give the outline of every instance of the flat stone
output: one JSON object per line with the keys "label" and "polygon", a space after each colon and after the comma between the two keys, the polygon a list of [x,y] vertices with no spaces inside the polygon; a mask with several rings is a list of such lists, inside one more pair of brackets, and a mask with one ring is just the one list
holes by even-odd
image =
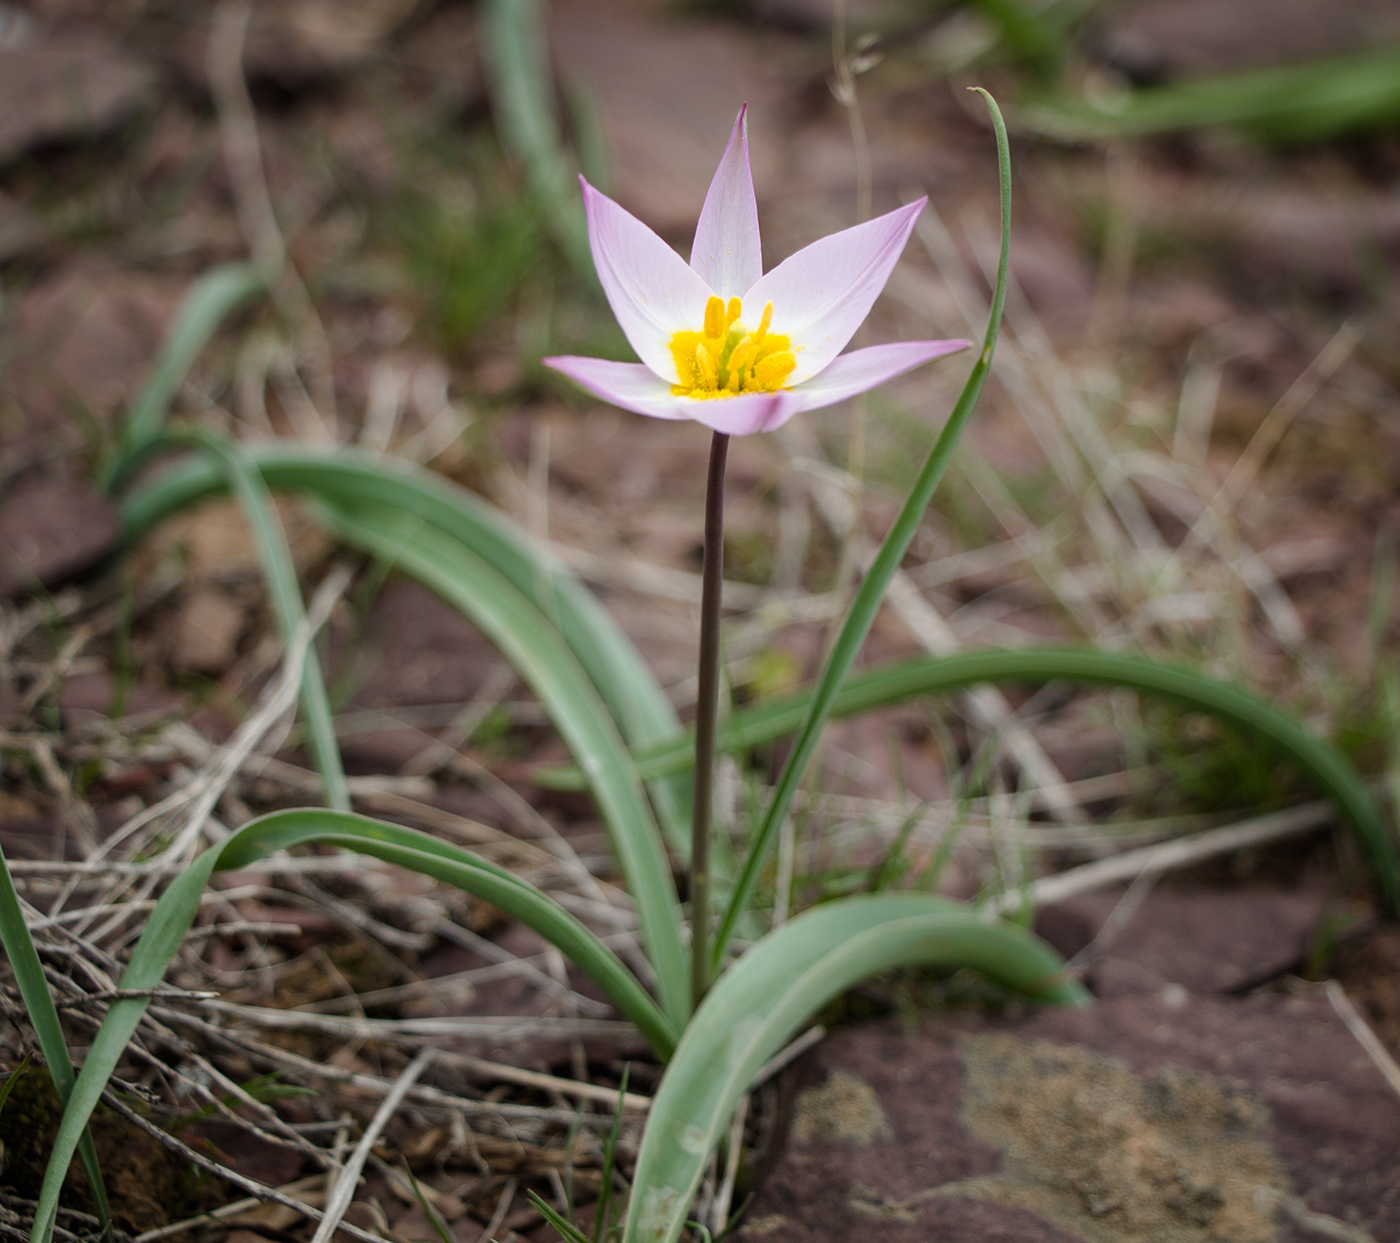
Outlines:
{"label": "flat stone", "polygon": [[[292,89],[345,74],[361,66],[382,50],[384,42],[416,8],[415,0],[359,0],[351,6],[336,0],[261,0],[253,8],[242,61],[249,78],[270,80]],[[199,38],[192,49],[202,68],[205,39]]]}
{"label": "flat stone", "polygon": [[968,1240],[1119,1243],[1301,1243],[1346,1229],[1366,1231],[1377,1243],[1400,1241],[1400,1185],[1393,1176],[1400,1143],[1400,1101],[1322,994],[1193,999],[1174,1005],[1155,997],[1123,997],[1082,1010],[1044,1010],[1019,1020],[953,1015],[926,1020],[916,1032],[894,1021],[841,1029],[806,1060],[800,1083],[820,1089],[843,1075],[869,1086],[890,1129],[864,1145],[830,1134],[795,1135],[754,1201],[738,1237],[782,1243],[823,1243],[879,1231],[883,1243],[964,1243]]}
{"label": "flat stone", "polygon": [[1037,932],[1067,958],[1082,956],[1088,969],[1084,982],[1101,998],[1157,993],[1172,986],[1193,994],[1225,994],[1243,991],[1303,965],[1325,899],[1321,889],[1286,889],[1251,886],[1224,890],[1159,888],[1150,893],[1121,927],[1113,926],[1122,901],[1122,891],[1090,894],[1044,909],[1037,919]]}
{"label": "flat stone", "polygon": [[1099,28],[1104,52],[1128,71],[1151,79],[1224,73],[1289,61],[1302,61],[1361,50],[1400,36],[1400,14],[1391,0],[1331,0],[1323,6],[1308,0],[1141,0],[1131,5],[1117,6]]}
{"label": "flat stone", "polygon": [[37,146],[89,136],[112,128],[151,96],[157,80],[151,67],[115,43],[94,32],[41,33],[31,28],[27,37],[21,36],[0,48],[0,162],[7,161]]}
{"label": "flat stone", "polygon": [[76,480],[54,479],[20,483],[0,503],[0,598],[13,598],[33,590],[36,584],[48,590],[87,570],[115,549],[120,535],[116,508],[108,498]]}
{"label": "flat stone", "polygon": [[170,321],[187,286],[184,281],[75,262],[24,291],[15,303],[12,332],[15,347],[4,370],[4,385],[25,418],[0,429],[0,446],[11,469],[50,459],[65,449],[81,449],[90,434],[90,420],[109,425],[137,395],[165,338]]}
{"label": "flat stone", "polygon": [[198,588],[189,595],[178,612],[174,628],[174,646],[170,659],[176,668],[214,676],[226,670],[236,656],[237,644],[247,620],[244,608],[225,593],[215,588]]}
{"label": "flat stone", "polygon": [[596,97],[607,142],[614,197],[659,232],[683,236],[685,254],[711,178],[730,135],[740,104],[748,101],[750,149],[756,190],[761,201],[778,176],[778,89],[757,41],[734,26],[706,21],[650,18],[600,11],[598,6],[573,0],[556,6],[550,29],[556,59],[568,76],[582,80]]}

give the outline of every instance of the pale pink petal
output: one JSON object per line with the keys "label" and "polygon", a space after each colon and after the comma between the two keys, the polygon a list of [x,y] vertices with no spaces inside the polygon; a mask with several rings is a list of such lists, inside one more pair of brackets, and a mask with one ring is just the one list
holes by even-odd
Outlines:
{"label": "pale pink petal", "polygon": [[746,320],[759,312],[769,299],[775,304],[771,331],[790,335],[798,364],[791,378],[796,385],[820,373],[842,351],[864,319],[884,286],[903,249],[926,199],[921,200],[867,223],[827,236],[798,252],[759,279],[744,297]]}
{"label": "pale pink petal", "polygon": [[965,340],[933,340],[886,344],[856,350],[838,357],[825,368],[820,375],[797,386],[793,392],[803,398],[802,408],[809,410],[830,405],[874,388],[893,378],[934,359],[968,348],[972,343]]}
{"label": "pale pink petal", "polygon": [[804,407],[801,397],[792,391],[781,390],[767,393],[749,393],[726,398],[706,399],[679,399],[685,416],[716,431],[734,435],[746,435],[772,430],[781,425]]}
{"label": "pale pink petal", "polygon": [[701,212],[690,257],[690,265],[708,284],[713,293],[725,299],[735,296],[743,297],[762,275],[760,235],[757,210],[747,146],[746,107],[740,110],[727,147],[714,176]]}
{"label": "pale pink petal", "polygon": [[661,378],[674,384],[679,379],[669,348],[670,339],[678,329],[698,329],[703,323],[705,305],[712,294],[703,279],[668,245],[648,227],[581,178],[591,250],[601,284],[621,328],[642,362]]}
{"label": "pale pink petal", "polygon": [[673,396],[671,387],[643,365],[576,356],[559,356],[542,359],[545,365],[573,380],[587,391],[605,401],[636,413],[664,419],[688,419],[728,434],[746,435],[778,427],[805,405],[803,397],[790,391],[743,394],[728,398],[698,399]]}
{"label": "pale pink petal", "polygon": [[663,419],[682,419],[691,417],[678,398],[671,393],[671,385],[659,378],[645,365],[576,356],[558,356],[542,359],[545,365],[566,376],[594,395],[607,402],[637,413]]}

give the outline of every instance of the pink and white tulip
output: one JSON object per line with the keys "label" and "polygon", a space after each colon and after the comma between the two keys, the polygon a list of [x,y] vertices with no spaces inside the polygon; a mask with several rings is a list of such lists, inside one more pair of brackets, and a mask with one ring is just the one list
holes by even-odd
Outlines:
{"label": "pink and white tulip", "polygon": [[970,346],[967,340],[913,341],[874,346],[841,354],[881,292],[927,199],[816,241],[764,274],[762,269],[759,224],[748,155],[745,112],[742,108],[700,214],[689,265],[649,228],[581,178],[592,254],[605,294],[640,364],[574,356],[548,357],[544,362],[605,401],[653,418],[694,420],[722,433],[741,435],[776,429],[800,411],[822,407],[859,394],[924,363]]}

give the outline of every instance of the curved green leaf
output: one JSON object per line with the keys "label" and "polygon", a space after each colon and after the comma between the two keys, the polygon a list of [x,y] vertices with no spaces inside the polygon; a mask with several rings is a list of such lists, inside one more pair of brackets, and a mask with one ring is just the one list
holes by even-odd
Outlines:
{"label": "curved green leaf", "polygon": [[485,55],[483,59],[494,112],[503,146],[526,164],[532,188],[540,201],[555,237],[580,276],[591,283],[597,280],[588,240],[587,227],[571,161],[565,156],[551,73],[542,0],[493,0],[484,6]]}
{"label": "curved green leaf", "polygon": [[[657,744],[684,735],[677,715],[647,665],[614,620],[580,581],[540,551],[516,525],[481,499],[431,473],[349,449],[329,451],[299,446],[273,444],[244,446],[272,490],[307,494],[350,512],[363,501],[413,516],[465,545],[552,620],[604,700],[627,741],[635,747]],[[126,497],[121,511],[125,538],[132,542],[170,515],[221,490],[224,481],[210,463],[188,458]],[[686,780],[666,779],[649,787],[669,845],[684,866],[689,852],[689,786]]]}
{"label": "curved green leaf", "polygon": [[681,939],[679,907],[665,850],[629,755],[609,713],[579,663],[537,608],[470,548],[409,516],[361,503],[350,510],[324,505],[329,525],[338,537],[404,569],[468,615],[503,653],[541,700],[589,781],[637,908],[640,930],[664,1011],[679,1028],[689,1014],[687,960]]}
{"label": "curved green leaf", "polygon": [[1400,49],[1393,42],[1328,58],[1266,67],[1136,89],[1100,98],[1052,97],[1017,111],[1016,120],[1026,127],[1064,141],[1081,142],[1204,127],[1237,127],[1277,142],[1318,142],[1346,133],[1393,125],[1400,116]]}
{"label": "curved green leaf", "polygon": [[[59,1100],[66,1101],[72,1091],[75,1075],[56,1006],[43,971],[4,853],[0,849],[0,939]],[[94,1143],[85,1126],[79,1133],[78,1145],[100,1220],[106,1226],[109,1221],[109,1206]]]}
{"label": "curved green leaf", "polygon": [[807,911],[753,945],[712,987],[685,1031],[654,1098],[640,1148],[623,1243],[672,1243],[678,1236],[710,1156],[736,1106],[757,1072],[817,1009],[862,978],[893,967],[916,963],[977,969],[1004,984],[1043,1001],[1080,1004],[1088,1000],[1083,990],[1060,975],[1064,963],[1043,944],[1014,926],[988,922],[966,908],[925,894],[899,893],[847,898]]}
{"label": "curved green leaf", "polygon": [[[1370,863],[1379,898],[1389,914],[1400,914],[1400,880],[1393,843],[1364,781],[1343,754],[1284,711],[1245,688],[1177,664],[1137,655],[1102,651],[1086,647],[1029,647],[917,657],[866,670],[847,681],[834,702],[832,716],[848,715],[932,693],[946,693],[981,684],[1040,683],[1059,680],[1124,688],[1168,699],[1224,721],[1273,745],[1330,799]],[[721,723],[717,746],[728,754],[770,742],[796,730],[809,710],[811,692],[737,711]],[[638,771],[648,779],[687,770],[694,758],[687,738],[636,752]],[[535,772],[541,783],[575,789],[582,775],[562,767]]]}
{"label": "curved green leaf", "polygon": [[1009,144],[1002,116],[990,93],[975,87],[989,109],[996,135],[1001,196],[1001,248],[990,313],[982,350],[936,443],[856,593],[813,694],[804,722],[772,793],[762,819],[751,835],[748,852],[714,941],[714,964],[717,971],[750,902],[763,868],[778,839],[780,829],[843,682],[876,617],[889,582],[900,565],[976,405],[990,369],[1001,320],[1009,263],[1011,192]]}
{"label": "curved green leaf", "polygon": [[[662,1059],[674,1048],[676,1030],[617,956],[585,927],[542,892],[478,856],[420,832],[347,813],[316,809],[273,813],[253,821],[201,855],[175,879],[156,904],[119,984],[122,989],[149,990],[160,984],[198,910],[201,897],[214,871],[246,867],[272,852],[299,844],[323,843],[378,858],[433,877],[488,901],[537,931],[594,980],[619,1010],[635,1023]],[[30,1243],[50,1243],[63,1179],[87,1124],[150,1000],[130,997],[111,1004],[72,1089],[54,1143],[36,1211]]]}
{"label": "curved green leaf", "polygon": [[[207,455],[223,475],[232,494],[238,500],[257,547],[270,600],[284,640],[288,643],[306,618],[294,563],[279,517],[262,476],[240,444],[199,430],[181,437]],[[303,711],[310,736],[310,750],[323,781],[327,804],[337,810],[350,811],[351,801],[319,659],[313,645],[307,649],[303,663],[301,695]]]}
{"label": "curved green leaf", "polygon": [[200,277],[181,303],[151,374],[126,413],[115,454],[102,472],[101,483],[109,488],[120,482],[162,433],[171,402],[189,370],[225,318],[239,306],[267,288],[267,277],[255,264],[238,262],[217,266]]}

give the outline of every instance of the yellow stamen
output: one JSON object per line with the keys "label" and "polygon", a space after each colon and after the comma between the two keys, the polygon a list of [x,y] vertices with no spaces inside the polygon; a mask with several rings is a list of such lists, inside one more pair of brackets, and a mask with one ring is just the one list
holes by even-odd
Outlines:
{"label": "yellow stamen", "polygon": [[783,382],[796,367],[796,356],[790,351],[780,351],[761,359],[754,365],[752,386],[760,391],[773,391],[781,387]]}
{"label": "yellow stamen", "polygon": [[771,300],[766,303],[762,313],[759,326],[754,335],[756,340],[761,342],[768,332],[771,325],[773,314],[773,304]]}
{"label": "yellow stamen", "polygon": [[669,344],[679,382],[672,386],[673,394],[698,399],[724,398],[744,393],[769,392],[780,390],[797,365],[789,336],[770,331],[774,312],[772,301],[765,305],[757,330],[749,332],[742,323],[742,301],[731,297],[727,303],[712,295],[706,303],[701,331],[683,330],[674,333]]}
{"label": "yellow stamen", "polygon": [[725,317],[725,304],[721,299],[715,296],[711,296],[706,305],[704,316],[704,333],[707,338],[719,338],[723,336],[727,325]]}
{"label": "yellow stamen", "polygon": [[715,361],[705,343],[701,342],[696,346],[695,353],[696,371],[702,388],[707,391],[712,392],[718,388],[718,373]]}

